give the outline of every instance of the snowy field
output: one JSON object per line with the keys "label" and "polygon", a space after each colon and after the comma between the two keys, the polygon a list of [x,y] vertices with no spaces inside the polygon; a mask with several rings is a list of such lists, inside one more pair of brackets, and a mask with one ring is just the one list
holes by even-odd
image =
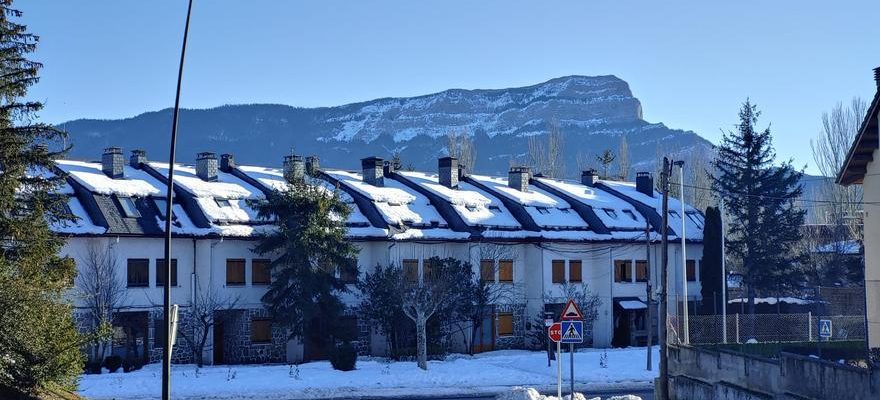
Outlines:
{"label": "snowy field", "polygon": [[[389,362],[382,360],[358,360],[356,371],[342,372],[333,370],[328,362],[314,362],[299,365],[298,369],[287,365],[260,365],[210,366],[198,369],[193,365],[174,365],[172,379],[172,395],[179,399],[297,399],[393,396],[466,395],[500,393],[517,386],[537,387],[542,391],[556,388],[556,365],[547,368],[546,353],[514,350],[483,353],[475,356],[452,355],[444,361],[430,361],[428,371],[419,370],[413,362]],[[607,368],[599,367],[602,350],[588,349],[575,354],[575,372],[578,391],[649,387],[656,376],[658,355],[655,347],[653,358],[655,365],[651,372],[645,370],[646,349],[642,348],[608,349]],[[136,372],[93,375],[82,375],[79,384],[79,393],[90,399],[151,399],[160,397],[161,364],[151,364]],[[563,354],[563,383],[568,387],[569,354]]]}

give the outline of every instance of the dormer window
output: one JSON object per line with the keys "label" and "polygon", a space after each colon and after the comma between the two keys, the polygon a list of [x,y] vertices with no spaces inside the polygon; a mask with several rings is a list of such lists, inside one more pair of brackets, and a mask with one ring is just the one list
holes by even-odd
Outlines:
{"label": "dormer window", "polygon": [[219,207],[224,208],[231,207],[231,205],[230,201],[226,199],[216,198],[215,197],[215,202]]}
{"label": "dormer window", "polygon": [[618,217],[618,216],[615,210],[611,209],[603,209],[603,210],[606,214],[607,215],[613,219],[617,219]]}
{"label": "dormer window", "polygon": [[630,217],[632,220],[637,221],[638,221],[638,219],[632,210],[625,209],[624,211],[623,209],[623,213]]}
{"label": "dormer window", "polygon": [[466,205],[466,209],[470,212],[475,212],[477,209],[477,207],[472,205]]}
{"label": "dormer window", "polygon": [[[165,214],[167,207],[167,203],[166,199],[162,198],[153,198],[153,201],[158,211],[158,215],[159,215],[161,219],[165,220]],[[172,210],[172,220],[177,219]]]}
{"label": "dormer window", "polygon": [[544,214],[548,214],[551,212],[545,207],[536,207],[536,209],[539,213]]}
{"label": "dormer window", "polygon": [[123,197],[119,196],[117,199],[119,203],[125,217],[132,218],[137,218],[142,217],[136,206],[133,198],[129,197]]}
{"label": "dormer window", "polygon": [[562,212],[567,214],[570,213],[570,209],[568,208],[561,208],[563,209],[558,209]]}
{"label": "dormer window", "polygon": [[489,205],[488,208],[491,211],[495,213],[501,213],[501,211],[499,207],[495,205]]}
{"label": "dormer window", "polygon": [[671,210],[669,211],[669,215],[670,215],[675,218],[680,218],[680,216],[677,211]]}
{"label": "dormer window", "polygon": [[703,229],[704,221],[704,220],[701,215],[695,212],[688,212],[686,213],[688,217],[698,228]]}

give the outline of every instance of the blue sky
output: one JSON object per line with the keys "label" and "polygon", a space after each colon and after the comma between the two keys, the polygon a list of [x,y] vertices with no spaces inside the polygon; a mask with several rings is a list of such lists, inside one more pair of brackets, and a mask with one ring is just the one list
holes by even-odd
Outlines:
{"label": "blue sky", "polygon": [[[770,123],[779,156],[794,159],[797,166],[812,164],[809,139],[817,136],[822,112],[857,95],[869,100],[875,90],[871,69],[880,65],[880,1],[531,1],[257,1],[195,0],[181,106],[195,108],[240,103],[280,103],[298,106],[327,106],[382,97],[420,95],[452,88],[499,88],[535,84],[561,75],[615,75],[627,81],[642,104],[646,120],[696,132],[714,142],[735,123],[739,104],[749,96],[763,111],[763,124]],[[31,90],[31,97],[47,102],[42,119],[54,123],[79,118],[120,118],[172,106],[186,1],[65,1],[31,0],[17,2],[30,29],[43,38],[35,58],[45,63],[41,82]]]}

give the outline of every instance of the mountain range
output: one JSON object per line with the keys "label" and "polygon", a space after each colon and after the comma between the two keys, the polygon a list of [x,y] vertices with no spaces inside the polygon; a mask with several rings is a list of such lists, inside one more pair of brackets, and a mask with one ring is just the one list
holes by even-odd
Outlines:
{"label": "mountain range", "polygon": [[[527,87],[475,90],[453,89],[423,96],[404,98],[385,98],[331,107],[305,108],[273,104],[228,105],[207,109],[181,109],[178,142],[178,160],[191,163],[197,152],[233,153],[240,164],[280,165],[283,156],[292,153],[320,156],[322,165],[344,168],[359,168],[359,159],[369,156],[389,157],[399,153],[403,165],[429,171],[436,168],[436,157],[446,155],[447,134],[453,132],[471,134],[476,150],[475,172],[503,174],[511,164],[528,164],[528,142],[533,136],[542,141],[555,123],[564,138],[564,154],[566,175],[575,176],[584,160],[594,161],[596,154],[608,149],[617,152],[622,136],[626,136],[633,170],[653,171],[657,156],[662,151],[682,152],[699,147],[711,148],[712,144],[693,132],[670,128],[660,123],[649,123],[642,118],[642,106],[625,81],[613,76],[566,76]],[[99,159],[102,148],[113,146],[131,149],[145,149],[150,160],[166,160],[172,109],[163,109],[128,118],[111,120],[80,119],[60,124],[70,135],[73,145],[71,158]]]}

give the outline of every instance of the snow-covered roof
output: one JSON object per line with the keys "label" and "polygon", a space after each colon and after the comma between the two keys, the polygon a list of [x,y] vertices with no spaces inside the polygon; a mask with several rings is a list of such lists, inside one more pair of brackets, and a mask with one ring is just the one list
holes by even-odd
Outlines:
{"label": "snow-covered roof", "polygon": [[165,196],[165,185],[144,171],[132,167],[128,165],[123,165],[123,177],[114,179],[103,173],[101,163],[65,160],[58,160],[56,165],[91,192],[104,195],[115,195],[127,197]]}
{"label": "snow-covered roof", "polygon": [[373,202],[385,221],[389,224],[396,226],[405,225],[413,227],[429,227],[433,225],[439,227],[444,228],[448,225],[435,208],[425,196],[401,183],[390,179],[384,179],[384,186],[375,186],[363,181],[361,174],[354,172],[339,170],[325,170],[324,173],[336,180],[341,184],[353,189]]}
{"label": "snow-covered roof", "polygon": [[102,234],[106,232],[106,228],[97,225],[93,222],[80,202],[76,197],[72,195],[68,197],[67,205],[71,214],[77,219],[74,221],[61,221],[50,223],[50,229],[55,232],[65,234]]}
{"label": "snow-covered roof", "polygon": [[[236,167],[242,172],[255,180],[262,185],[270,189],[279,191],[288,190],[289,185],[285,179],[282,169],[253,166],[242,166]],[[369,221],[354,202],[353,198],[345,192],[340,190],[338,192],[335,187],[328,182],[318,179],[310,179],[308,184],[318,185],[319,187],[329,191],[336,191],[342,201],[348,205],[351,211],[346,221],[346,225],[370,225]]]}
{"label": "snow-covered roof", "polygon": [[496,197],[466,182],[459,182],[457,189],[453,189],[440,184],[438,175],[419,172],[405,171],[399,171],[398,174],[429,191],[449,203],[466,224],[473,226],[515,228],[522,228],[519,223]]}
{"label": "snow-covered roof", "polygon": [[624,200],[599,188],[591,187],[575,182],[536,177],[538,181],[564,193],[585,204],[590,206],[605,226],[612,230],[621,229],[644,229],[646,222],[645,218],[630,204]]}
{"label": "snow-covered roof", "polygon": [[471,179],[487,187],[491,190],[521,205],[539,227],[550,229],[561,229],[565,228],[588,229],[589,225],[574,211],[568,202],[548,192],[531,185],[526,192],[509,187],[507,178],[478,175],[468,175]]}
{"label": "snow-covered roof", "polygon": [[[653,197],[640,192],[636,188],[636,184],[631,182],[625,182],[602,180],[601,184],[606,186],[635,201],[652,208],[658,213],[662,213],[662,195],[656,191]],[[695,240],[703,240],[704,216],[696,209],[686,204],[685,209],[686,216],[684,216],[685,228],[685,238]],[[676,235],[680,235],[682,226],[681,201],[670,196],[668,203],[669,211],[668,220],[669,226]]]}

